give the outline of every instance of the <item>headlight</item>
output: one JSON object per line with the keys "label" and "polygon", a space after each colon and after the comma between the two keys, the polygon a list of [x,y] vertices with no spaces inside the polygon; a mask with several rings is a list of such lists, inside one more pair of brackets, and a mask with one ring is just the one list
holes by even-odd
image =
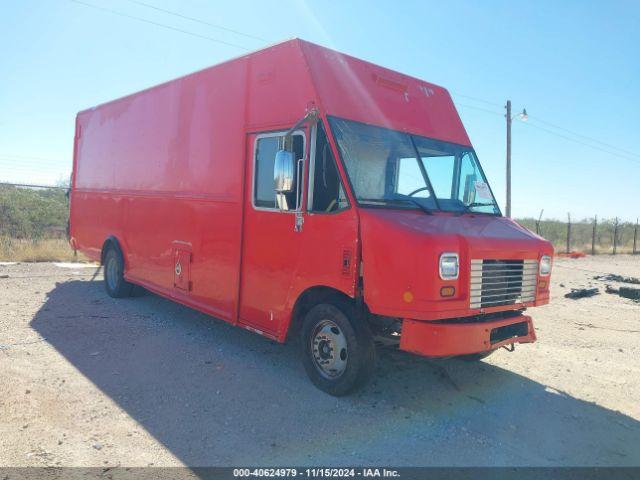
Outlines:
{"label": "headlight", "polygon": [[541,257],[540,262],[539,272],[541,276],[545,276],[549,275],[551,271],[552,261],[551,257],[547,255],[545,255]]}
{"label": "headlight", "polygon": [[454,280],[458,278],[459,270],[459,259],[457,253],[444,253],[440,256],[439,267],[439,272],[441,280]]}

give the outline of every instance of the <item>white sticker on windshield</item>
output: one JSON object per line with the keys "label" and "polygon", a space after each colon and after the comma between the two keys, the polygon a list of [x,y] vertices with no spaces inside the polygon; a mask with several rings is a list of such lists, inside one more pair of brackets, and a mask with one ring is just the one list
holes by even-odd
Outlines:
{"label": "white sticker on windshield", "polygon": [[486,183],[482,181],[475,181],[475,190],[478,197],[483,199],[487,199],[491,200],[492,196],[487,183]]}

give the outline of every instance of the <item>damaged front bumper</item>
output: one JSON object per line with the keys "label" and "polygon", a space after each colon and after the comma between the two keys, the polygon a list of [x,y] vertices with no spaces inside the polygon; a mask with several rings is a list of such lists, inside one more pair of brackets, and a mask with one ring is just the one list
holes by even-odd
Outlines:
{"label": "damaged front bumper", "polygon": [[439,321],[422,321],[407,319],[402,320],[402,331],[399,348],[406,351],[424,356],[437,357],[444,357],[480,353],[496,349],[500,347],[517,343],[531,343],[536,341],[535,331],[531,317],[517,312],[510,316],[498,319],[480,319],[473,321],[462,319]]}

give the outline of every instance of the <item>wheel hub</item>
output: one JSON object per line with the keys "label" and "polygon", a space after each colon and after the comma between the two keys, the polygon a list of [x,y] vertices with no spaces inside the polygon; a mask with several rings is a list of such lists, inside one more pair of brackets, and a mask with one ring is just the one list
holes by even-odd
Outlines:
{"label": "wheel hub", "polygon": [[324,320],[318,324],[314,330],[311,340],[311,348],[315,367],[324,377],[332,379],[336,378],[343,374],[347,365],[347,343],[345,335],[335,323],[329,320]]}

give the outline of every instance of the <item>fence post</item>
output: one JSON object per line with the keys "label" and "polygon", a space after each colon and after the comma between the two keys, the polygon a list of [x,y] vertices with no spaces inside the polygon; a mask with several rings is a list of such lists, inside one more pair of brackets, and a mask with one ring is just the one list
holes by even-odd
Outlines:
{"label": "fence post", "polygon": [[618,219],[616,216],[614,224],[614,229],[613,248],[613,255],[616,255],[617,251],[618,228]]}
{"label": "fence post", "polygon": [[591,255],[596,255],[595,247],[596,241],[597,220],[597,214],[594,218],[593,226],[592,239]]}
{"label": "fence post", "polygon": [[638,220],[637,218],[634,230],[633,250],[633,252],[634,256],[637,252],[637,248],[636,250],[637,244],[638,225]]}
{"label": "fence post", "polygon": [[539,216],[537,221],[536,222],[536,233],[537,235],[541,235],[540,230],[540,225],[542,214],[543,216],[544,209],[542,209]]}
{"label": "fence post", "polygon": [[566,248],[566,252],[568,255],[571,251],[570,252],[571,240],[571,220],[570,213],[568,213],[568,218],[567,233]]}

